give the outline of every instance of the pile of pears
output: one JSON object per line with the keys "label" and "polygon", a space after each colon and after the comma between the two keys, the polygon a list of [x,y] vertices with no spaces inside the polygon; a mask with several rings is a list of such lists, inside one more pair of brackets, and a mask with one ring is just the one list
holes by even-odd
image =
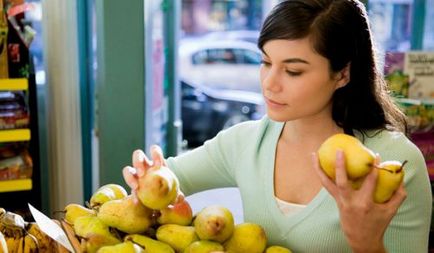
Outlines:
{"label": "pile of pears", "polygon": [[141,179],[135,197],[127,194],[126,190],[121,186],[116,184],[108,184],[101,187],[93,194],[86,207],[78,204],[68,204],[65,208],[63,222],[70,225],[66,232],[76,252],[101,253],[117,252],[122,253],[134,253],[139,252],[154,253],[261,253],[291,253],[289,249],[275,245],[267,245],[267,239],[264,229],[257,224],[251,223],[234,224],[233,214],[227,208],[217,205],[207,206],[194,215],[190,205],[183,195],[179,188],[179,183],[175,175],[165,166],[151,167]]}
{"label": "pile of pears", "polygon": [[378,169],[378,175],[373,197],[374,202],[379,203],[383,203],[387,202],[402,183],[404,176],[404,166],[406,162],[405,160],[402,164],[400,161],[384,161],[376,165],[376,154],[356,138],[350,135],[344,134],[335,134],[328,138],[319,148],[318,153],[320,164],[323,170],[328,177],[335,180],[336,152],[339,150],[343,151],[347,176],[352,187],[356,190],[360,188],[366,176],[374,169]]}

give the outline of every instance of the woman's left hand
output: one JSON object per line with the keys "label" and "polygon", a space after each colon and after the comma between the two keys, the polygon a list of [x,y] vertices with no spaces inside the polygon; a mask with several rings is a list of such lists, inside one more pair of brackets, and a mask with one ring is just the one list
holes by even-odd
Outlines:
{"label": "woman's left hand", "polygon": [[356,190],[351,187],[351,183],[348,178],[346,172],[344,155],[342,151],[338,151],[336,155],[336,179],[334,183],[321,169],[317,153],[313,153],[313,159],[314,167],[323,185],[333,197],[336,201],[340,214],[340,221],[342,229],[350,246],[355,253],[360,252],[368,253],[371,252],[386,252],[383,241],[384,234],[387,228],[399,207],[406,197],[406,192],[402,184],[397,190],[388,202],[380,204],[374,202],[373,195],[375,189],[378,171],[374,168],[366,177],[360,189]]}

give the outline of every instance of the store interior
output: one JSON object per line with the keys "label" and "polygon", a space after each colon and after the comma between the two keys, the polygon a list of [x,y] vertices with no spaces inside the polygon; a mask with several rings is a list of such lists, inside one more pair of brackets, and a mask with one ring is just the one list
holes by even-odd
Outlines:
{"label": "store interior", "polygon": [[[166,157],[175,156],[199,146],[222,130],[244,121],[260,119],[265,113],[257,74],[261,60],[261,53],[256,44],[263,19],[280,0],[239,0],[235,1],[209,0],[135,0],[129,1],[97,0],[0,0],[0,207],[31,220],[28,203],[54,219],[70,203],[86,204],[99,186],[111,183],[127,186],[122,177],[122,169],[131,163],[132,151],[142,148],[147,154],[153,144],[160,144]],[[377,56],[393,97],[408,118],[411,139],[423,153],[431,182],[434,181],[434,0],[365,0],[377,51]],[[244,220],[239,192],[234,188],[201,193],[188,197],[195,211],[216,202],[229,207],[238,223]],[[214,60],[229,63],[219,69],[197,68],[200,64]],[[192,110],[195,106],[220,107],[218,116]],[[232,62],[229,53],[243,61]],[[241,79],[239,72],[252,72]],[[200,122],[200,126],[193,124],[194,120]],[[200,90],[196,84],[204,85]]]}

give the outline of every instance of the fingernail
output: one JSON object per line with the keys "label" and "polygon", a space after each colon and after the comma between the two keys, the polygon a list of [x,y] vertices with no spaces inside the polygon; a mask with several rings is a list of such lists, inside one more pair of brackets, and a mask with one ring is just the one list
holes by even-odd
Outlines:
{"label": "fingernail", "polygon": [[145,160],[145,154],[142,152],[140,152],[138,158],[141,163],[143,163]]}
{"label": "fingernail", "polygon": [[133,167],[128,167],[128,169],[129,173],[133,175],[137,175],[137,169]]}

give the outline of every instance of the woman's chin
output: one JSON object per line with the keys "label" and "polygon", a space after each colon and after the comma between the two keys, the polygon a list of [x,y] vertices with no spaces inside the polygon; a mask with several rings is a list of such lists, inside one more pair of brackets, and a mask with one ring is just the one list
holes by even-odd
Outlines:
{"label": "woman's chin", "polygon": [[278,114],[271,112],[268,110],[267,109],[267,114],[268,118],[274,121],[279,122],[287,122],[289,119],[286,115]]}

